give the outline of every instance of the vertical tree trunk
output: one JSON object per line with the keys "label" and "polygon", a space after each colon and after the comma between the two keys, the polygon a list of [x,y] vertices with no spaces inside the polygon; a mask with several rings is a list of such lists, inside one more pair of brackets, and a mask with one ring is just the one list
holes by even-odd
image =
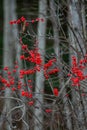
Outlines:
{"label": "vertical tree trunk", "polygon": [[[71,2],[70,0],[68,4],[69,6],[69,15],[68,19],[70,27],[69,29],[69,33],[70,47],[70,63],[71,61],[71,57],[72,55],[76,56],[77,60],[78,60],[82,57],[83,57],[86,52],[84,40],[85,34],[84,25],[84,21],[85,19],[83,17],[84,15],[82,11],[81,13],[82,7],[81,5],[82,4],[82,0],[80,4],[80,1],[78,0],[71,0]],[[85,128],[86,130],[85,125],[82,125],[80,126],[79,122],[81,122],[83,124],[83,121],[85,124],[85,115],[83,113],[84,105],[83,107],[83,102],[82,100],[82,104],[80,100],[82,99],[79,99],[78,101],[77,96],[78,98],[78,93],[76,92],[74,88],[72,88],[72,101],[74,105],[74,108],[77,114],[77,119],[73,119],[74,124],[75,122],[74,129],[77,130],[75,129],[79,129],[81,128],[85,130]],[[76,51],[73,50],[75,49]],[[70,64],[72,64],[71,62]],[[77,105],[78,104],[80,105]]]}
{"label": "vertical tree trunk", "polygon": [[[76,1],[73,0],[68,2],[69,4],[69,23],[71,27],[72,31],[70,33],[71,41],[71,45],[75,48],[76,48],[78,52],[80,52],[82,56],[86,53],[84,42],[84,34],[82,30],[83,30],[83,26],[81,25],[83,25],[83,21],[82,16],[83,18],[83,13],[81,13],[81,8],[80,4],[82,4],[78,1],[80,0],[74,0]],[[77,52],[77,56],[79,57],[80,56]],[[72,52],[73,54],[73,51]]]}
{"label": "vertical tree trunk", "polygon": [[[15,29],[16,29],[14,25],[13,29],[10,24],[9,25],[10,20],[14,19],[15,10],[14,5],[15,4],[13,4],[15,0],[5,0],[3,1],[4,17],[4,31],[3,35],[4,39],[3,42],[4,40],[3,47],[3,67],[7,66],[9,67],[9,71],[11,71],[13,67],[15,54],[15,37],[16,39],[15,33],[16,35]],[[5,126],[6,130],[11,130],[11,124],[12,126],[11,121],[11,117],[8,117],[7,120],[9,121],[3,122],[3,119],[0,124],[0,129],[4,129]],[[10,100],[9,99],[5,99],[4,104],[3,112],[1,113],[6,113],[7,115],[7,112],[11,109],[12,105]],[[11,90],[8,88],[6,88],[5,93],[5,97],[10,97],[11,95]],[[6,75],[7,74],[3,74],[4,77],[7,78]]]}
{"label": "vertical tree trunk", "polygon": [[[43,104],[43,95],[39,94],[41,95],[36,94],[41,92],[39,91],[44,89],[44,78],[42,70],[41,71],[36,73],[36,81],[35,94],[36,92],[35,96],[37,96],[37,100],[36,105],[37,107],[38,105],[39,109],[35,109],[35,114],[37,118],[38,118],[38,120],[37,119],[35,119],[35,125],[34,130],[42,130],[43,128],[43,127],[38,121],[39,120],[41,122],[42,124],[43,122],[43,114],[42,110],[41,106],[42,108],[41,104]],[[46,43],[45,39],[46,27],[46,17],[45,19],[46,15],[47,5],[47,0],[39,0],[39,18],[43,18],[44,20],[44,22],[39,22],[38,27],[38,39],[37,37],[38,41],[38,46],[40,54],[43,55],[43,51],[45,50],[45,41]],[[44,57],[42,57],[43,61],[44,63]]]}

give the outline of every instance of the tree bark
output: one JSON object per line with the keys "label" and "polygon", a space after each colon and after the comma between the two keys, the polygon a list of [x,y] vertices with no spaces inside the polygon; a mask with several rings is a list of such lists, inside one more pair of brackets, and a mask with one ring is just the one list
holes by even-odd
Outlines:
{"label": "tree bark", "polygon": [[[34,130],[43,130],[43,127],[41,123],[40,125],[39,121],[42,123],[43,123],[43,114],[41,106],[43,103],[43,96],[42,94],[38,95],[39,94],[36,94],[41,92],[39,91],[44,89],[44,77],[42,69],[41,71],[36,73],[36,81],[35,94],[36,92],[35,96],[37,97],[36,106],[40,107],[38,108],[40,109],[35,109],[35,112],[34,112],[36,116],[38,119],[38,121],[36,118],[34,122],[35,122],[35,125]],[[38,25],[38,38],[37,36],[38,43],[39,53],[41,54],[43,62],[44,62],[44,56],[42,56],[43,54],[43,52],[45,49],[46,40],[45,42],[46,38],[45,40],[46,26],[46,14],[47,10],[46,12],[47,8],[47,0],[39,0],[39,18],[43,18],[44,20],[44,22],[39,22]]]}
{"label": "tree bark", "polygon": [[[72,64],[71,59],[72,55],[76,56],[78,62],[82,57],[83,57],[86,52],[85,44],[84,41],[85,35],[84,24],[85,18],[83,18],[84,14],[82,13],[81,12],[82,8],[83,9],[81,5],[82,4],[82,0],[81,2],[81,4],[79,0],[73,0],[69,1],[71,0],[68,1],[69,9],[69,15],[68,19],[69,23],[69,29],[68,34],[69,32],[70,48],[70,64]],[[83,130],[87,130],[86,129],[85,125],[83,125],[85,122],[85,115],[83,113],[84,106],[83,101],[81,101],[82,99],[80,97],[81,97],[80,92],[79,90],[79,95],[73,87],[72,89],[72,102],[74,106],[74,109],[77,114],[77,119],[74,118],[73,121],[75,123],[74,128],[74,130],[82,128]],[[81,127],[79,123],[80,122],[82,123]],[[79,99],[76,98],[80,95]],[[76,50],[75,52],[73,49],[73,48]]]}

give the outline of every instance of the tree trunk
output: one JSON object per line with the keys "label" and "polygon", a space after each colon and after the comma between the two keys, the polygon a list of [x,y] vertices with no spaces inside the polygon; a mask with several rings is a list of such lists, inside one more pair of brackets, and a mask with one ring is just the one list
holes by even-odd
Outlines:
{"label": "tree trunk", "polygon": [[[14,62],[15,52],[15,40],[16,36],[14,35],[16,35],[15,28],[16,30],[15,25],[12,29],[12,26],[9,24],[10,20],[14,19],[15,10],[14,1],[16,0],[4,0],[3,3],[4,1],[3,5],[4,13],[4,31],[3,35],[4,35],[3,51],[4,49],[3,54],[3,67],[9,66],[7,67],[9,67],[9,71],[12,71]],[[4,129],[5,126],[6,130],[11,130],[11,124],[12,126],[11,122],[12,124],[11,119],[11,114],[6,120],[4,123],[3,119],[0,124],[0,129]],[[10,109],[12,108],[12,104],[10,99],[5,99],[4,104],[3,112],[1,113],[7,114]],[[8,88],[6,88],[5,93],[5,97],[11,97],[11,90]],[[6,74],[3,74],[4,77],[7,78]],[[2,115],[1,115],[2,117],[4,116]]]}
{"label": "tree trunk", "polygon": [[[35,94],[36,92],[35,96],[37,97],[36,106],[40,107],[38,108],[40,109],[35,109],[35,112],[34,112],[36,116],[38,119],[38,121],[36,118],[35,121],[35,125],[34,130],[42,130],[43,128],[42,124],[40,124],[39,121],[42,123],[43,123],[43,114],[41,106],[42,107],[41,105],[43,104],[43,96],[42,94],[38,95],[39,94],[36,94],[41,92],[39,91],[44,89],[44,77],[42,69],[41,71],[36,73],[36,81]],[[44,20],[44,22],[39,22],[38,27],[38,38],[37,36],[38,44],[39,51],[41,55],[42,56],[43,54],[44,49],[45,51],[45,41],[46,43],[45,39],[46,27],[46,17],[45,19],[46,15],[47,5],[47,0],[39,0],[39,18],[43,18]],[[44,61],[44,57],[41,58],[43,59],[43,63]]]}
{"label": "tree trunk", "polygon": [[[69,30],[68,34],[69,32],[70,48],[70,65],[71,63],[72,65],[71,60],[72,55],[76,56],[77,60],[79,60],[83,57],[86,52],[86,50],[84,41],[85,35],[84,24],[85,16],[83,19],[84,14],[82,13],[81,12],[82,8],[81,7],[82,2],[81,0],[81,4],[79,0],[71,0],[73,1],[68,1],[69,9],[69,15],[68,19],[69,23]],[[74,106],[74,109],[77,115],[77,119],[74,118],[73,121],[75,123],[74,128],[74,130],[80,129],[80,128],[84,130],[86,130],[86,128],[84,124],[85,122],[86,124],[85,120],[85,116],[83,110],[84,110],[84,106],[83,101],[81,101],[82,99],[79,98],[79,100],[77,99],[78,95],[79,97],[80,95],[81,96],[79,91],[79,95],[73,87],[72,90],[72,102]],[[82,123],[81,125],[79,124]]]}

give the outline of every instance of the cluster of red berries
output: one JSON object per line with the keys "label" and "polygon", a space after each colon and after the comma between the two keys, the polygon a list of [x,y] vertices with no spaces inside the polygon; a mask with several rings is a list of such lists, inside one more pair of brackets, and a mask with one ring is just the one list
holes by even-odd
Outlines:
{"label": "cluster of red berries", "polygon": [[32,93],[22,90],[21,95],[29,98],[32,98]]}
{"label": "cluster of red berries", "polygon": [[87,75],[84,73],[86,68],[87,60],[87,55],[85,55],[85,57],[78,62],[77,63],[77,59],[74,55],[72,58],[72,61],[71,74],[69,72],[68,76],[71,76],[72,85],[75,86],[80,86],[80,81],[81,81],[87,78]]}
{"label": "cluster of red berries", "polygon": [[21,22],[25,22],[26,20],[27,19],[23,16],[17,20],[13,20],[8,23],[11,25],[16,24],[20,24]]}
{"label": "cluster of red berries", "polygon": [[[11,88],[13,92],[15,90],[17,89],[14,89],[15,81],[14,74],[15,74],[17,70],[15,69],[17,69],[17,65],[16,64],[14,68],[11,72],[8,66],[4,67],[3,70],[6,76],[6,78],[5,78],[2,76],[0,76],[0,80],[4,87],[4,88],[8,87],[6,88]],[[2,88],[3,88],[3,87],[2,86]]]}
{"label": "cluster of red berries", "polygon": [[[28,46],[23,43],[22,38],[20,38],[20,42],[21,48],[24,53],[20,56],[20,60],[24,60],[30,63],[33,63],[34,67],[31,69],[23,69],[17,70],[19,67],[17,62],[15,62],[15,65],[13,69],[11,71],[10,68],[8,66],[4,67],[3,70],[5,74],[4,76],[6,75],[6,77],[1,76],[0,77],[0,81],[2,84],[2,90],[5,90],[3,89],[8,88],[12,90],[12,92],[14,92],[20,90],[21,92],[21,96],[25,97],[29,99],[28,104],[29,105],[31,106],[34,105],[33,97],[32,84],[32,80],[29,79],[27,82],[27,84],[21,82],[21,80],[22,78],[23,79],[25,75],[30,75],[43,70],[44,76],[47,80],[49,77],[49,76],[58,72],[59,72],[59,69],[56,67],[55,67],[51,69],[51,66],[52,68],[54,62],[56,62],[56,58],[55,58],[48,60],[48,62],[44,64],[43,60],[42,59],[41,54],[39,52],[37,47],[31,50],[28,49]],[[24,22],[25,22],[27,26],[30,23],[25,21],[27,21],[25,17],[23,16],[17,20],[13,20],[9,22],[10,24],[11,25],[16,24],[20,24]],[[59,94],[59,92],[58,88],[54,88],[53,90],[53,94],[56,96],[60,95]],[[37,19],[30,21],[33,23],[37,21],[45,22],[43,18],[35,18]],[[19,71],[19,77],[20,81],[19,79],[16,84],[15,81],[16,83],[15,77],[16,71],[18,73]],[[45,111],[46,113],[50,113],[53,111],[50,109],[46,109]],[[28,86],[30,90],[31,91],[26,91],[26,86]],[[27,57],[26,55],[27,53]]]}
{"label": "cluster of red berries", "polygon": [[[12,20],[8,23],[11,25],[16,24],[22,24],[20,23],[25,22],[26,26],[30,25],[29,24],[29,22],[26,22],[26,18],[23,16],[17,20]],[[44,22],[44,19],[42,18],[38,18],[31,20],[31,23],[34,23],[39,21]]]}

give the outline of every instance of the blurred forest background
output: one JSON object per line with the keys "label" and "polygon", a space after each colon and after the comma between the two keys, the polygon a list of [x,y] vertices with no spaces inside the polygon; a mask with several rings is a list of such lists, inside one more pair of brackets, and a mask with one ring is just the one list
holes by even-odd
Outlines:
{"label": "blurred forest background", "polygon": [[[87,0],[0,0],[0,130],[87,130]],[[25,70],[33,69],[36,65],[23,59],[23,55],[26,58],[29,54],[24,51],[24,45],[28,45],[28,50],[32,50],[33,55],[36,56],[35,50],[38,46],[38,55],[40,55],[43,61],[43,64],[48,65],[49,61],[52,59],[50,67],[47,68],[47,72],[42,68],[38,64],[36,73],[23,76],[24,69]],[[10,23],[15,20],[19,23]],[[20,24],[20,19],[24,21]],[[14,74],[13,72],[17,72]]]}

